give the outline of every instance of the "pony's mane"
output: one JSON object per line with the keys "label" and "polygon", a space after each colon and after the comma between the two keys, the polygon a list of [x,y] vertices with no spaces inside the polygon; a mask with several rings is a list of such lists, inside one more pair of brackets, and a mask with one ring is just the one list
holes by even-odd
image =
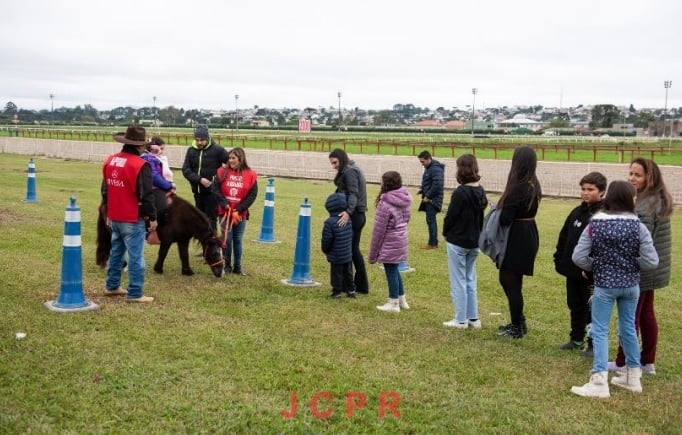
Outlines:
{"label": "pony's mane", "polygon": [[[176,206],[185,210],[190,214],[192,219],[199,221],[203,224],[203,226],[210,229],[211,227],[210,222],[207,216],[193,204],[181,197],[174,194],[172,195],[173,201]],[[210,230],[210,234],[207,235],[212,236],[214,235],[212,230]]]}

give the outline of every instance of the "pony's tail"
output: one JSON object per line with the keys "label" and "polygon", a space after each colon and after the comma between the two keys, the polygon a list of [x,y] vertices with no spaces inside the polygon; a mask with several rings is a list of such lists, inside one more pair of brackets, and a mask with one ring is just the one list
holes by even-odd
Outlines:
{"label": "pony's tail", "polygon": [[111,248],[111,233],[106,225],[106,206],[101,204],[98,208],[97,233],[97,237],[96,241],[97,245],[96,252],[96,264],[103,268],[106,266],[109,256]]}

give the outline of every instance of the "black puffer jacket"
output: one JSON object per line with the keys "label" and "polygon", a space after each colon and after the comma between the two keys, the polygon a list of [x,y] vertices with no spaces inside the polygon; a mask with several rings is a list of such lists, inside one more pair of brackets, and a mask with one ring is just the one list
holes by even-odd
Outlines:
{"label": "black puffer jacket", "polygon": [[328,197],[325,206],[330,215],[325,221],[322,234],[321,243],[321,250],[326,254],[328,262],[339,264],[350,263],[352,260],[352,225],[338,226],[339,217],[338,214],[347,209],[346,196],[342,193],[334,193]]}
{"label": "black puffer jacket", "polygon": [[430,199],[432,205],[436,207],[438,211],[441,211],[443,202],[444,190],[444,179],[445,165],[436,160],[432,160],[430,165],[424,170],[420,190],[421,195]]}
{"label": "black puffer jacket", "polygon": [[200,183],[201,178],[212,180],[221,164],[228,162],[229,154],[223,147],[219,145],[212,139],[210,139],[210,144],[203,149],[197,148],[195,143],[187,149],[187,153],[182,168],[183,176],[189,181],[193,194],[200,193],[210,194],[211,189],[203,187]]}

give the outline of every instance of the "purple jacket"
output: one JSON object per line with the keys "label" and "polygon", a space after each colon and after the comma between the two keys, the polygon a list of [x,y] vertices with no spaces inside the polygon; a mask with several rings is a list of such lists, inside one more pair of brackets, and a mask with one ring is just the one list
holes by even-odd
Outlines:
{"label": "purple jacket", "polygon": [[377,262],[392,264],[396,264],[407,260],[408,252],[408,239],[407,226],[411,216],[412,197],[405,187],[397,189],[382,194],[376,210],[369,254],[369,263],[373,264]]}

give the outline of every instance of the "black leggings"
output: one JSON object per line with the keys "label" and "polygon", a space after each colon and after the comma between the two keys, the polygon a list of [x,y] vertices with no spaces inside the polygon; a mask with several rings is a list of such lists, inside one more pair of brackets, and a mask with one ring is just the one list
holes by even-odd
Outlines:
{"label": "black leggings", "polygon": [[511,319],[512,324],[519,326],[525,321],[525,317],[523,313],[524,304],[522,291],[523,283],[523,274],[517,273],[509,270],[499,269],[499,281],[504,290],[508,300]]}

